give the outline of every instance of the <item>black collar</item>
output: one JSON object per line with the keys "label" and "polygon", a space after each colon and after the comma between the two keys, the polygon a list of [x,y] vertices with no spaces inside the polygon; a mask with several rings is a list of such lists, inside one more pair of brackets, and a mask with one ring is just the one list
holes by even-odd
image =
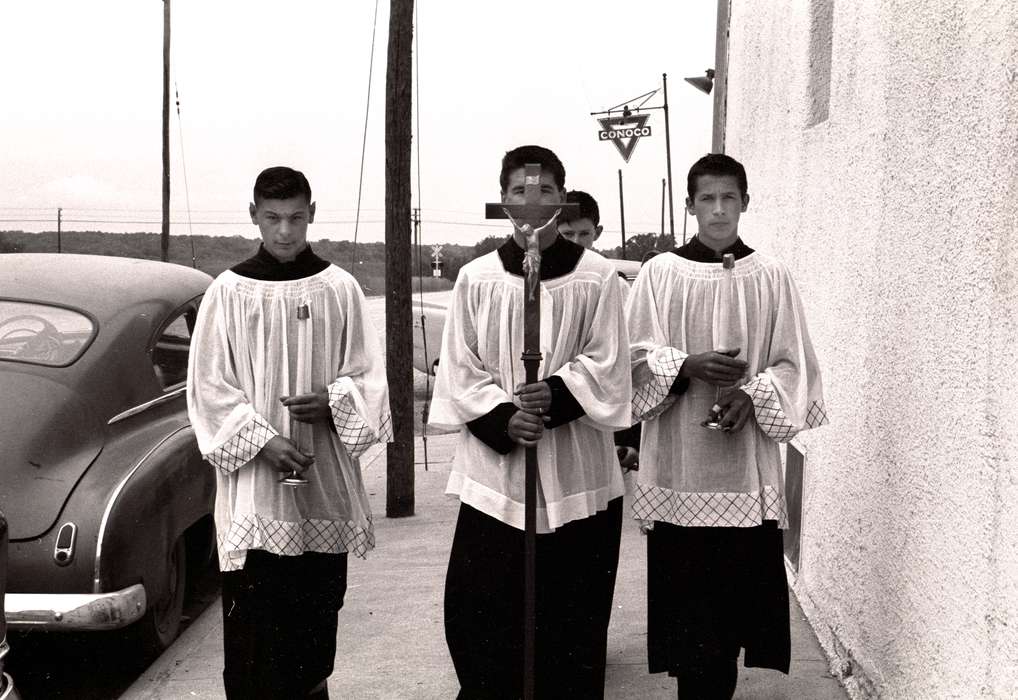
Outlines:
{"label": "black collar", "polygon": [[695,262],[712,263],[721,262],[723,254],[732,253],[736,260],[746,257],[755,251],[742,242],[741,238],[737,238],[733,244],[721,251],[716,251],[701,242],[698,236],[695,236],[684,245],[671,251],[676,255]]}
{"label": "black collar", "polygon": [[[541,258],[539,280],[548,280],[563,276],[572,272],[576,267],[585,250],[582,246],[576,244],[561,236],[557,236],[553,243],[541,252]],[[498,254],[505,270],[511,274],[524,276],[523,267],[524,251],[511,235],[506,242],[498,248]]]}
{"label": "black collar", "polygon": [[316,255],[309,244],[290,262],[280,262],[265,249],[264,245],[260,244],[258,252],[252,257],[238,264],[230,269],[233,273],[246,277],[266,281],[288,281],[305,278],[317,274],[327,268],[330,263]]}

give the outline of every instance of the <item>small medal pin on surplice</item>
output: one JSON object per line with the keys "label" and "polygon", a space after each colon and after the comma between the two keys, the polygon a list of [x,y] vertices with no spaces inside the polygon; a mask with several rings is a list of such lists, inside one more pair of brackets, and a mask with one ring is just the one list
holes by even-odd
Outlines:
{"label": "small medal pin on surplice", "polygon": [[297,316],[298,320],[307,320],[309,317],[309,308],[307,304],[301,304],[297,310]]}
{"label": "small medal pin on surplice", "polygon": [[[710,410],[707,419],[701,422],[701,426],[711,430],[726,430],[721,422],[721,408],[719,404],[720,398],[720,387],[716,387],[715,394],[715,401]],[[725,253],[722,258],[723,269],[727,271],[729,276],[734,268],[734,255],[731,253]]]}

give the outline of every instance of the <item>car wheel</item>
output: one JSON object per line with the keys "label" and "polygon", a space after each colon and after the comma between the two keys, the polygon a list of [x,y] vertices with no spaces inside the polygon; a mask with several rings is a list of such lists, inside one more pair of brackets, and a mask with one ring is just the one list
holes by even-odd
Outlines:
{"label": "car wheel", "polygon": [[187,563],[185,538],[181,536],[170,551],[166,566],[165,592],[162,599],[151,602],[142,618],[135,624],[134,639],[145,656],[154,657],[169,647],[179,634],[186,590],[187,574]]}

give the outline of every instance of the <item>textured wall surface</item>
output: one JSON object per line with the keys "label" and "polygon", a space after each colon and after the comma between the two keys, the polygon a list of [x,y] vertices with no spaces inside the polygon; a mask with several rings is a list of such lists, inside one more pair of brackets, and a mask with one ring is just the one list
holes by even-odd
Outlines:
{"label": "textured wall surface", "polygon": [[[1018,251],[1018,5],[1012,1],[736,0],[732,5],[726,151],[747,165],[752,202],[740,228],[746,241],[787,261],[800,285],[823,370],[831,425],[801,437],[808,457],[804,491],[802,559],[795,588],[847,688],[857,697],[916,698],[1018,698]],[[816,85],[823,85],[825,48],[831,52],[828,117],[816,124]],[[825,38],[816,33],[824,10],[833,10],[833,31]]]}

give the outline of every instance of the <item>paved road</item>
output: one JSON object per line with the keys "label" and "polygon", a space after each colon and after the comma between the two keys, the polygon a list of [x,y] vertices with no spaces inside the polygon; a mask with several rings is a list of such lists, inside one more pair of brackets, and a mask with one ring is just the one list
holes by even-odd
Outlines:
{"label": "paved road", "polygon": [[[377,548],[364,560],[351,558],[349,585],[339,627],[335,670],[329,681],[330,696],[347,700],[442,700],[455,697],[458,686],[444,638],[443,603],[445,570],[459,503],[443,494],[458,436],[445,435],[432,438],[429,469],[419,462],[415,469],[416,512],[413,517],[394,519],[384,517],[386,476],[385,449],[373,446],[362,459],[365,484],[376,520]],[[626,517],[623,529],[619,572],[609,635],[608,666],[605,697],[610,700],[675,698],[675,683],[664,674],[648,675],[646,665],[646,544],[635,523]],[[121,700],[160,700],[168,698],[221,699],[222,630],[219,602],[211,605],[183,636],[124,693]],[[828,663],[793,596],[791,602],[792,675],[759,669],[741,669],[736,700],[845,700],[848,696],[828,671]],[[420,461],[423,448],[418,438],[416,455]]]}

